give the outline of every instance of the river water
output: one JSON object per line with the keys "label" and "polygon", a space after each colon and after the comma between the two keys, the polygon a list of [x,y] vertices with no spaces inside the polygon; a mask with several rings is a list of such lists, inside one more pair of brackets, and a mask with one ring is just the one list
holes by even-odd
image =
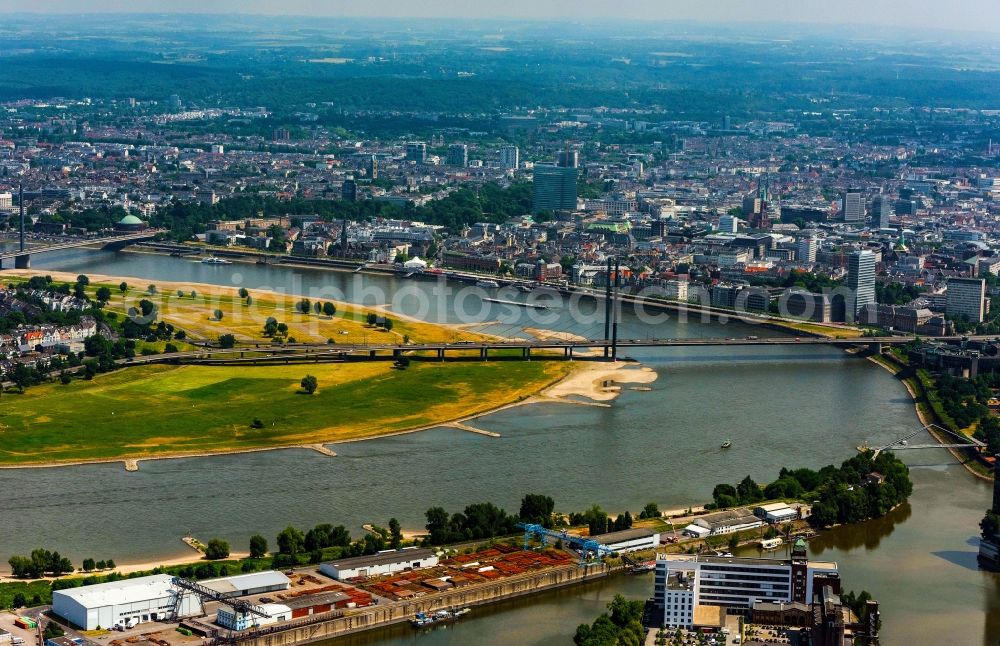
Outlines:
{"label": "river water", "polygon": [[[560,404],[531,405],[502,411],[477,420],[477,426],[502,434],[500,440],[449,429],[332,446],[338,458],[297,450],[142,463],[139,473],[125,473],[120,464],[0,471],[0,554],[21,553],[42,545],[79,559],[88,556],[128,562],[186,555],[180,536],[223,537],[241,550],[256,531],[272,538],[284,525],[345,524],[360,533],[360,524],[397,517],[405,527],[420,528],[424,509],[437,504],[456,512],[470,502],[491,500],[513,511],[524,492],[553,495],[560,511],[578,510],[595,503],[615,513],[655,501],[664,509],[705,501],[718,481],[734,482],[748,474],[760,481],[772,480],[782,466],[820,466],[845,459],[865,438],[877,445],[920,426],[903,385],[881,369],[826,346],[784,348],[686,348],[629,350],[631,355],[659,373],[649,392],[627,390],[608,408]],[[1000,638],[1000,579],[975,568],[977,523],[989,502],[990,486],[967,475],[943,450],[905,452],[916,487],[909,503],[885,519],[829,532],[810,544],[816,557],[838,561],[848,588],[868,590],[882,602],[885,644],[996,644]],[[434,284],[388,277],[246,265],[216,267],[148,254],[77,251],[38,258],[35,268],[132,276],[143,281],[167,280],[277,288],[299,295],[326,285],[341,290],[348,300],[364,300],[366,288],[377,287],[391,296],[402,287],[421,286],[432,311],[422,312],[421,296],[397,302],[394,310],[453,321],[454,296],[430,294]],[[650,576],[614,579],[477,610],[460,623],[418,634],[407,626],[372,632],[343,642],[353,644],[567,644],[577,624],[593,619],[617,591],[638,599],[652,594]],[[735,336],[766,333],[747,325],[722,326],[672,320],[650,326],[625,313],[622,337]],[[576,323],[558,309],[552,327],[599,338],[600,322]],[[505,321],[503,330],[516,335],[535,322]],[[728,437],[734,444],[727,452],[717,448]],[[481,320],[493,321],[497,312],[488,310]]]}

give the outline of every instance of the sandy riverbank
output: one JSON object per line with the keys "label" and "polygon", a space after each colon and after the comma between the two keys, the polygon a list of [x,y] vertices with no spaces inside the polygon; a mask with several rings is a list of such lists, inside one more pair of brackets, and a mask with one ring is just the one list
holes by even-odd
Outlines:
{"label": "sandy riverbank", "polygon": [[592,362],[584,365],[557,383],[542,392],[543,396],[554,399],[562,399],[572,396],[582,396],[600,402],[605,402],[615,399],[620,393],[622,384],[649,384],[657,380],[657,373],[650,368],[631,363],[619,362],[614,363]]}

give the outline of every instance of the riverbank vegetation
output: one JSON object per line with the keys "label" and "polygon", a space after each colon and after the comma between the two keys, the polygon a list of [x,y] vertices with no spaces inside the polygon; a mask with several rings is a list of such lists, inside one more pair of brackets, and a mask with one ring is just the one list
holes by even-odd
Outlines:
{"label": "riverbank vegetation", "polygon": [[907,500],[913,489],[908,468],[892,452],[884,451],[874,458],[872,451],[865,451],[843,462],[840,467],[829,465],[817,471],[806,468],[792,470],[782,467],[778,479],[762,488],[748,476],[734,486],[724,483],[717,485],[713,491],[713,502],[710,507],[718,509],[743,505],[753,505],[768,500],[781,500],[798,499],[813,503],[810,523],[821,528],[837,524],[854,523],[883,516],[897,505]]}
{"label": "riverbank vegetation", "polygon": [[642,625],[644,602],[640,600],[629,600],[617,593],[607,607],[609,612],[601,614],[592,624],[579,624],[573,639],[576,646],[638,646],[644,643],[645,631]]}
{"label": "riverbank vegetation", "polygon": [[[388,362],[333,364],[316,364],[308,369],[324,387],[308,398],[300,396],[301,366],[186,366],[160,365],[140,366],[65,385],[45,384],[5,399],[0,415],[4,441],[0,449],[0,464],[38,464],[225,452],[341,441],[419,428],[480,413],[522,400],[562,377],[573,367],[566,362],[414,362],[405,370],[394,369]],[[253,428],[255,417],[263,423]]]}

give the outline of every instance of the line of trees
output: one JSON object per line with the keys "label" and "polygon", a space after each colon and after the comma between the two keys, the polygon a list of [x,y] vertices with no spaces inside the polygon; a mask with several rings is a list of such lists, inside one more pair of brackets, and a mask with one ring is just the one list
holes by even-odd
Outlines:
{"label": "line of trees", "polygon": [[15,578],[40,578],[46,575],[57,577],[76,570],[69,559],[61,556],[58,551],[50,551],[41,547],[32,551],[30,556],[10,556],[8,563]]}

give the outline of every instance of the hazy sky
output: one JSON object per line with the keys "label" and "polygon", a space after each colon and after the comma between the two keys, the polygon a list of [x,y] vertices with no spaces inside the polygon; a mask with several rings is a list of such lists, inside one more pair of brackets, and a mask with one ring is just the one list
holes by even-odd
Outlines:
{"label": "hazy sky", "polygon": [[1000,32],[1000,0],[503,0],[496,2],[485,0],[117,0],[0,0],[0,11],[70,13],[107,12],[246,13],[299,15],[428,17],[573,18],[582,19],[609,18],[645,20],[691,20],[717,22],[769,21],[836,24],[851,23]]}

